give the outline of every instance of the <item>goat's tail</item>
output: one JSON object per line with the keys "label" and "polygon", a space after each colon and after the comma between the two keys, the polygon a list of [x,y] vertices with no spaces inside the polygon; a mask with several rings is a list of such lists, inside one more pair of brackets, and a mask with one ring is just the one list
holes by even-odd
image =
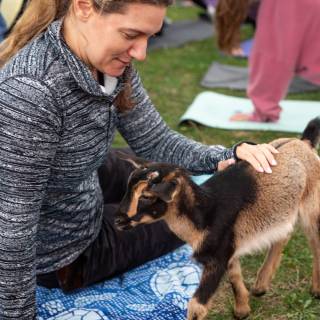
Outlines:
{"label": "goat's tail", "polygon": [[310,121],[304,131],[303,131],[301,139],[310,143],[312,147],[316,149],[319,147],[320,141],[320,116]]}

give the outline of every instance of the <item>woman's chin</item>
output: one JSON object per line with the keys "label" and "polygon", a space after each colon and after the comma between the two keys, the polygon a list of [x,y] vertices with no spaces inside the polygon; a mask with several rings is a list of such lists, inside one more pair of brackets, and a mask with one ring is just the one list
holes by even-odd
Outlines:
{"label": "woman's chin", "polygon": [[124,72],[126,68],[127,67],[122,67],[120,68],[113,68],[105,69],[103,73],[112,77],[120,77]]}

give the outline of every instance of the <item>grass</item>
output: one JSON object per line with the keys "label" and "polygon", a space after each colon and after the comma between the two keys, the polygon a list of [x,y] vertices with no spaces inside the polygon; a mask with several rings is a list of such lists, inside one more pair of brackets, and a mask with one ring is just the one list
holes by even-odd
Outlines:
{"label": "grass", "polygon": [[[211,128],[195,125],[178,127],[178,120],[197,94],[204,90],[199,84],[201,79],[211,63],[215,61],[237,65],[245,65],[246,61],[221,56],[214,43],[213,38],[202,41],[188,44],[180,48],[158,50],[150,52],[146,62],[136,64],[145,86],[158,110],[171,128],[189,137],[206,144],[222,144],[229,147],[239,140],[249,140],[257,142],[266,142],[282,136],[295,136],[294,134],[271,132],[247,131],[231,131]],[[304,237],[298,229],[285,250],[283,260],[272,285],[271,291],[261,298],[251,298],[252,313],[249,318],[258,320],[273,319],[282,320],[286,319],[303,320],[320,319],[320,301],[315,299],[309,294],[311,279],[311,255]],[[215,305],[208,319],[232,319],[233,298],[229,284],[225,280],[218,290]],[[256,273],[263,260],[263,255],[256,255],[251,257],[247,257],[242,260],[244,277],[249,288],[253,284]],[[196,19],[198,14],[199,10],[192,7],[171,7],[167,16],[174,20]],[[320,100],[320,92],[289,95],[288,99]],[[245,96],[244,92],[220,89],[215,91],[230,95]],[[113,145],[123,146],[124,142],[118,134]],[[243,31],[245,37],[253,32],[246,27]]]}

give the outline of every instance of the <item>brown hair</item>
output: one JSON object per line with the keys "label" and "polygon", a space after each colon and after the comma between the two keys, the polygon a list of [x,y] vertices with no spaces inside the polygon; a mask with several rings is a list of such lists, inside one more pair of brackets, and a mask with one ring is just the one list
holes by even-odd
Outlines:
{"label": "brown hair", "polygon": [[[0,68],[22,48],[33,39],[40,34],[45,31],[52,22],[65,16],[68,12],[72,2],[72,0],[29,0],[28,4],[24,12],[19,19],[9,35],[0,45]],[[128,4],[133,3],[138,3],[162,6],[168,6],[172,4],[173,0],[91,0],[96,10],[101,11],[102,14],[120,12],[124,12]],[[121,110],[128,109],[133,104],[129,102],[129,94],[131,94],[131,87],[129,83],[125,83],[124,90],[118,95],[117,104]],[[130,81],[129,72],[128,73],[127,81]]]}
{"label": "brown hair", "polygon": [[218,46],[222,51],[230,52],[232,49],[240,44],[240,27],[243,22],[247,16],[249,8],[250,0],[219,0],[216,10],[216,16],[215,21],[217,33],[217,38]]}

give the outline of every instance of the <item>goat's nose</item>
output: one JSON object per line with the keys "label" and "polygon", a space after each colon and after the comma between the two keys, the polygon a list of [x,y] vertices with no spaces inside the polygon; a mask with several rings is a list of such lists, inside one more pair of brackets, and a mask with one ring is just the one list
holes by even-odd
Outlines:
{"label": "goat's nose", "polygon": [[117,217],[116,217],[114,221],[116,225],[119,225],[125,222],[127,219],[126,220],[124,216],[119,216]]}
{"label": "goat's nose", "polygon": [[126,230],[131,228],[132,227],[130,223],[131,221],[131,219],[124,214],[120,212],[119,211],[115,218],[114,222],[116,227],[120,230]]}

